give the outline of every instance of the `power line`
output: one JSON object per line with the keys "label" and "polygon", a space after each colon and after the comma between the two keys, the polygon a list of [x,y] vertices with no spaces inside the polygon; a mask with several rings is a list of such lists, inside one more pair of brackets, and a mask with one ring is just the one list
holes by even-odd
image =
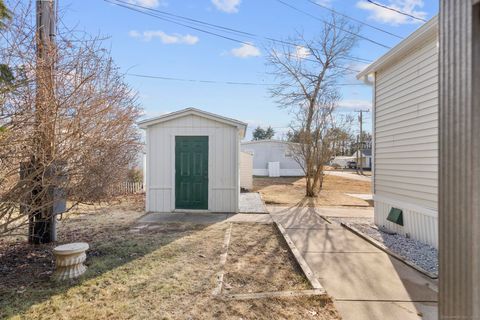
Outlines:
{"label": "power line", "polygon": [[[243,44],[251,46],[253,46],[251,43],[230,37],[222,35],[206,30],[201,29],[196,27],[187,25],[183,23],[176,21],[163,17],[147,12],[140,10],[139,10],[128,5],[125,5],[108,0],[103,0],[106,2],[134,11],[153,17],[161,20],[169,22],[189,28],[204,33],[223,38],[224,39]],[[147,9],[149,8],[143,7],[141,7]]]}
{"label": "power line", "polygon": [[[159,13],[171,17],[179,19],[184,20],[198,24],[205,25],[214,28],[229,32],[236,33],[246,36],[257,37],[257,35],[247,32],[236,29],[231,28],[195,19],[175,14],[160,10],[147,7],[133,3],[120,0],[113,0],[116,2],[135,7],[154,12]],[[114,4],[116,3],[110,1],[106,1]]]}
{"label": "power line", "polygon": [[427,20],[402,11],[395,8],[390,7],[376,2],[371,0],[366,0],[370,3],[376,6],[392,11],[409,17],[420,21],[427,22]]}
{"label": "power line", "polygon": [[[256,34],[211,23],[163,11],[119,0],[104,0],[104,1],[120,7],[140,13],[165,21],[186,27],[201,32],[235,42],[247,45],[252,45],[251,43],[235,38],[229,37],[193,26],[177,21],[179,20],[188,21],[191,23],[200,24],[206,27],[214,29],[218,31],[225,32],[252,39],[262,38],[266,40],[295,47],[299,46],[299,44]],[[372,60],[358,57],[349,56],[345,56],[344,60],[349,60],[357,62],[368,63],[372,62]],[[155,12],[164,16],[160,16],[149,12]],[[165,15],[171,17],[166,19]],[[147,12],[143,10],[151,11]]]}
{"label": "power line", "polygon": [[317,6],[334,13],[335,14],[340,15],[358,23],[362,25],[364,25],[376,30],[395,37],[400,39],[404,39],[404,37],[398,35],[381,28],[375,26],[350,16],[339,12],[335,10],[316,2],[312,0],[305,0]]}
{"label": "power line", "polygon": [[344,32],[369,42],[387,49],[391,49],[391,47],[369,38],[355,33],[351,31],[341,28],[332,24],[327,21],[309,13],[292,5],[281,0],[274,0],[294,10],[310,17],[314,19],[338,29]]}
{"label": "power line", "polygon": [[[171,77],[154,75],[131,73],[127,73],[124,75],[143,78],[163,80],[170,81],[175,81],[196,83],[215,84],[237,85],[254,86],[274,86],[279,84],[271,83],[261,83],[249,82],[227,81],[210,80],[200,79],[195,79],[183,78]],[[340,83],[336,86],[363,86],[366,84],[360,83]]]}

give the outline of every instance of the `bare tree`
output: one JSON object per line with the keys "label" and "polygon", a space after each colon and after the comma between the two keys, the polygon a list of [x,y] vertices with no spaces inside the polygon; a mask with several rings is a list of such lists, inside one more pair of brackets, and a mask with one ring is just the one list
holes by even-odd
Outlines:
{"label": "bare tree", "polygon": [[[39,83],[53,81],[43,72],[39,72],[39,63],[36,51],[36,32],[32,21],[33,11],[31,5],[18,1],[12,5],[12,19],[9,27],[0,34],[0,61],[8,65],[14,77],[9,83],[0,83],[0,235],[25,234],[25,228],[34,214],[42,213],[44,219],[49,219],[52,213],[45,209],[53,206],[59,193],[69,199],[69,205],[66,210],[80,202],[92,202],[108,198],[112,186],[125,179],[129,168],[136,158],[140,149],[140,136],[135,124],[140,114],[136,95],[125,82],[122,75],[112,61],[109,51],[103,48],[102,39],[63,28],[58,31],[55,49],[49,53],[48,65],[41,68],[52,68],[55,80],[52,92],[41,96],[41,104],[37,100]],[[39,145],[39,135],[46,136],[48,145]],[[45,110],[38,116],[38,108],[44,106]]]}
{"label": "bare tree", "polygon": [[337,117],[335,112],[340,96],[336,82],[346,74],[345,60],[356,43],[358,28],[348,23],[345,19],[332,15],[329,21],[325,21],[318,36],[310,40],[300,33],[295,37],[270,50],[268,61],[279,84],[271,89],[271,93],[281,108],[288,108],[294,118],[292,124],[293,135],[296,136],[298,144],[293,145],[292,151],[295,159],[303,168],[306,178],[306,196],[311,197],[317,196],[322,187],[324,166],[329,162],[334,154],[337,128],[345,126],[348,122]]}

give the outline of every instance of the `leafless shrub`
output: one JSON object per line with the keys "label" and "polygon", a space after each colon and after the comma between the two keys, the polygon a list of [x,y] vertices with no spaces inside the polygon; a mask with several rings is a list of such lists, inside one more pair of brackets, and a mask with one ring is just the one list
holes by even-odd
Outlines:
{"label": "leafless shrub", "polygon": [[[136,95],[124,81],[123,76],[113,62],[108,50],[104,49],[102,39],[60,27],[56,39],[56,46],[47,50],[48,59],[40,60],[36,54],[36,37],[34,13],[32,6],[19,1],[10,3],[12,18],[6,29],[0,33],[0,61],[9,66],[14,76],[13,82],[0,84],[0,236],[18,233],[18,229],[26,225],[32,214],[40,212],[47,219],[55,199],[54,190],[62,190],[72,206],[80,202],[93,202],[108,198],[109,187],[123,180],[138,154],[140,146],[140,137],[135,125],[140,113]],[[50,92],[38,92],[49,85],[52,86]],[[46,71],[49,67],[52,71],[53,77]]]}
{"label": "leafless shrub", "polygon": [[[294,142],[292,150],[295,160],[302,166],[307,180],[306,187],[306,196],[313,197],[317,195],[322,186],[324,166],[329,162],[334,155],[338,145],[339,137],[338,132],[348,127],[351,121],[349,117],[339,117],[335,112],[340,96],[337,83],[346,73],[345,61],[356,42],[356,35],[359,30],[343,19],[334,15],[324,23],[318,36],[312,40],[307,39],[300,33],[295,37],[271,49],[268,60],[269,65],[279,84],[271,89],[271,93],[281,108],[287,108],[293,116],[292,126]],[[290,44],[297,44],[296,48]]]}

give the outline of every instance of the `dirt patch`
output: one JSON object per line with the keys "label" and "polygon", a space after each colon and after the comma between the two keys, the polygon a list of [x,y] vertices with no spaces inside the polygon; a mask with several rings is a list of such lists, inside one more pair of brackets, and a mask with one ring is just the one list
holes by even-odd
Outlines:
{"label": "dirt patch", "polygon": [[273,224],[267,225],[233,224],[230,245],[228,252],[227,261],[225,268],[225,283],[224,288],[226,293],[249,293],[279,291],[312,289],[308,281],[302,274],[282,237],[275,228]]}
{"label": "dirt patch", "polygon": [[308,198],[304,197],[305,193],[306,180],[302,177],[282,177],[278,178],[262,177],[254,177],[253,182],[254,186],[253,190],[260,193],[266,204],[274,205],[301,206],[308,206],[312,207],[319,206],[363,206],[367,207],[371,204],[364,200],[345,195],[348,193],[359,194],[363,193],[367,194],[371,193],[371,182],[355,180],[331,175],[326,175],[324,179],[324,186],[317,198]]}
{"label": "dirt patch", "polygon": [[[53,268],[53,258],[50,253],[52,245],[31,246],[22,242],[12,243],[3,242],[0,246],[0,266],[8,266],[0,274],[0,318],[45,319],[259,319],[339,319],[330,301],[323,302],[314,297],[307,297],[288,299],[263,299],[243,301],[224,301],[212,298],[212,292],[216,285],[216,275],[220,268],[219,261],[227,223],[200,225],[180,223],[159,224],[132,232],[135,220],[143,214],[142,205],[132,201],[123,201],[115,204],[82,207],[68,216],[59,227],[59,242],[78,241],[88,241],[91,249],[87,253],[87,271],[81,278],[65,283],[55,283],[48,281]],[[266,237],[270,254],[284,254],[273,246],[273,235],[266,231],[256,238],[257,245],[247,242],[251,246],[261,246]],[[248,241],[252,234],[245,229],[234,235],[240,241]],[[301,279],[301,275],[293,271],[294,275],[285,275],[285,269],[279,269],[286,278]],[[269,288],[281,288],[280,279],[274,276],[275,285]],[[247,282],[238,277],[238,282],[256,283],[256,279],[250,277]],[[267,286],[267,277],[264,275],[257,280]],[[245,248],[237,252],[248,254]],[[251,258],[239,258],[239,261],[247,261]],[[259,290],[264,291],[263,287],[258,286]],[[256,288],[254,284],[247,288]]]}

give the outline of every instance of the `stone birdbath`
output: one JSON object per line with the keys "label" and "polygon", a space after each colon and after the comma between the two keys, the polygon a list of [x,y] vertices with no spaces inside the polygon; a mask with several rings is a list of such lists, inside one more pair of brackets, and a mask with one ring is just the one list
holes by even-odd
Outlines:
{"label": "stone birdbath", "polygon": [[56,259],[56,269],[52,276],[53,279],[59,281],[71,279],[75,278],[81,275],[86,271],[86,266],[82,264],[86,259],[86,252],[89,248],[89,245],[86,243],[80,242],[78,243],[71,243],[58,246],[53,249],[53,253]]}

